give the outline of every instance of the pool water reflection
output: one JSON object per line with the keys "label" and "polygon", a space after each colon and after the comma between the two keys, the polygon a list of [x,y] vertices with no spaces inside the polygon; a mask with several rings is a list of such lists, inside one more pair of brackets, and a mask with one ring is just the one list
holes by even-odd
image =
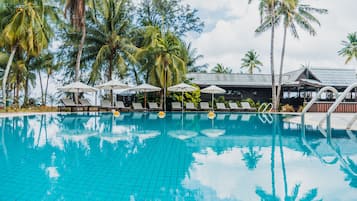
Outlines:
{"label": "pool water reflection", "polygon": [[274,115],[267,117],[260,114],[218,113],[215,119],[208,119],[207,113],[169,113],[162,119],[155,113],[122,113],[118,118],[109,113],[98,113],[82,114],[59,114],[17,117],[0,119],[1,124],[0,169],[0,200],[303,200],[357,200],[357,143],[355,134],[341,130],[333,130],[333,138],[327,141],[316,128],[306,127],[305,136],[301,135],[300,125],[289,123],[283,121],[286,116]]}

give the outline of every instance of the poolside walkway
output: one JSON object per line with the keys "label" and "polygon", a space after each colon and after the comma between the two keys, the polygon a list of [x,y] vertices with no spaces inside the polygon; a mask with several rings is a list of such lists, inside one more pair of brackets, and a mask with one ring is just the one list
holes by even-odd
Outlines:
{"label": "poolside walkway", "polygon": [[[331,116],[331,127],[335,129],[346,129],[347,125],[352,119],[355,115],[357,115],[356,113],[333,113]],[[305,125],[307,125],[318,126],[319,122],[325,117],[325,113],[306,113],[305,116]],[[285,118],[284,121],[294,123],[301,124],[301,116],[296,116],[292,117]],[[351,130],[357,130],[357,121],[352,125]],[[326,120],[322,127],[324,127],[325,129]]]}

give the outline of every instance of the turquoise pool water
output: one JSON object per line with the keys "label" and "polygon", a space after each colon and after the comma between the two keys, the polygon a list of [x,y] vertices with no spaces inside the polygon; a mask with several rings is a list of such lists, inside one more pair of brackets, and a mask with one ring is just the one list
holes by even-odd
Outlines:
{"label": "turquoise pool water", "polygon": [[168,113],[164,119],[158,118],[156,113],[122,113],[118,118],[109,113],[93,114],[59,114],[4,118],[0,119],[0,200],[129,200],[133,201],[144,200],[249,200],[300,200],[304,201],[315,200],[357,200],[357,144],[356,135],[342,130],[332,131],[333,138],[328,142],[315,127],[306,127],[306,137],[301,136],[301,126],[283,121],[286,116],[276,115],[271,116],[258,114],[220,113],[212,120],[207,118],[207,113]]}

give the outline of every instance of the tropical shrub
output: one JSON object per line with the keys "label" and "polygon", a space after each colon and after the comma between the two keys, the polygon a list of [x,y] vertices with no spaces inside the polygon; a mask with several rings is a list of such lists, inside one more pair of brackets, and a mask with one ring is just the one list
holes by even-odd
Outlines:
{"label": "tropical shrub", "polygon": [[281,111],[284,112],[295,112],[295,110],[293,106],[288,104],[284,104],[286,105],[283,105]]}
{"label": "tropical shrub", "polygon": [[256,104],[253,99],[249,98],[245,99],[244,99],[240,102],[248,102],[249,103],[251,107],[256,107]]}
{"label": "tropical shrub", "polygon": [[[192,92],[185,92],[184,95],[184,103],[191,102],[197,107],[200,101],[201,101],[200,96],[200,91],[198,86],[196,85],[191,85],[194,86],[198,89]],[[176,101],[181,102],[182,100],[182,93],[174,93],[172,96],[173,100]]]}

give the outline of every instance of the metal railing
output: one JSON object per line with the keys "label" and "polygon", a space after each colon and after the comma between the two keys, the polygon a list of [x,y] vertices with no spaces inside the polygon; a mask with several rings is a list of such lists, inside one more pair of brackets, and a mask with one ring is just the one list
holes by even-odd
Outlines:
{"label": "metal railing", "polygon": [[314,98],[312,98],[309,102],[304,108],[301,113],[302,116],[309,110],[316,101],[320,98],[321,94],[327,91],[331,91],[335,94],[336,98],[338,96],[338,92],[335,88],[330,86],[326,86],[326,87],[321,88]]}
{"label": "metal railing", "polygon": [[[262,103],[258,109],[258,112],[262,112],[263,113],[267,112],[267,110],[269,109],[269,111],[268,112],[272,112],[271,111],[273,107],[273,104],[271,103]],[[270,109],[269,108],[270,105],[271,108]]]}
{"label": "metal railing", "polygon": [[329,109],[326,113],[325,117],[319,122],[319,126],[322,126],[323,123],[326,119],[326,128],[328,128],[327,131],[328,136],[331,136],[331,115],[336,109],[339,105],[346,97],[351,90],[357,87],[357,83],[352,83],[354,84],[349,85],[343,92],[342,94],[338,96],[335,102],[331,105]]}

